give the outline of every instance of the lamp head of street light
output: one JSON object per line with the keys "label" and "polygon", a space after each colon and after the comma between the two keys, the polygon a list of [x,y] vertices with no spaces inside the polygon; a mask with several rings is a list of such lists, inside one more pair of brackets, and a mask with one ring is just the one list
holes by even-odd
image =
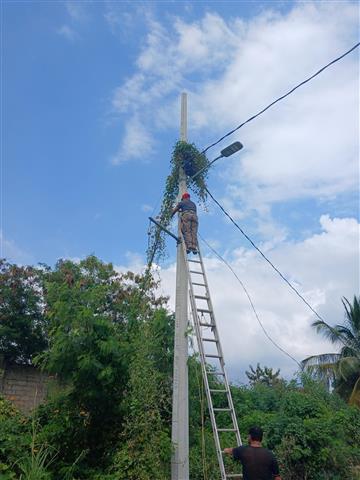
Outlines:
{"label": "lamp head of street light", "polygon": [[222,150],[221,151],[221,155],[224,157],[228,157],[235,153],[243,148],[243,145],[238,141],[237,141],[228,146]]}

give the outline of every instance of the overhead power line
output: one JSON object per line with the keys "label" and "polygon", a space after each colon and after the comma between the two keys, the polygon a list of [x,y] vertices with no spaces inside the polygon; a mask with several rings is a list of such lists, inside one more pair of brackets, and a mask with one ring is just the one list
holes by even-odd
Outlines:
{"label": "overhead power line", "polygon": [[244,291],[248,299],[254,314],[263,332],[270,342],[279,350],[287,356],[292,360],[302,369],[301,364],[290,354],[276,343],[271,337],[266,330],[264,326],[259,317],[249,293],[244,284],[238,276],[232,267],[214,248],[210,246],[208,242],[199,234],[199,236],[201,239],[214,254],[228,267],[240,284]]}
{"label": "overhead power line", "polygon": [[308,302],[295,287],[291,284],[281,272],[266,256],[260,249],[244,231],[235,221],[230,215],[214,197],[206,187],[205,188],[208,194],[235,226],[242,234],[260,254],[264,259],[278,274],[282,279],[296,294],[320,320],[324,322],[324,320]]}
{"label": "overhead power line", "polygon": [[251,117],[223,136],[218,140],[207,147],[201,153],[206,153],[209,149],[213,147],[242,127],[256,118],[272,107],[274,105],[283,99],[291,94],[297,89],[303,85],[307,83],[317,76],[332,65],[342,59],[349,54],[354,50],[360,46],[360,41],[350,49],[340,56],[336,58],[321,68],[315,73],[294,87],[289,91],[285,94],[275,100],[264,108],[259,112]]}
{"label": "overhead power line", "polygon": [[[307,83],[317,76],[325,70],[349,54],[354,50],[360,46],[360,41],[351,48],[340,56],[336,58],[321,68],[314,74],[297,85],[285,94],[275,100],[259,112],[248,119],[223,136],[218,140],[207,147],[201,153],[206,153],[209,149],[215,146],[227,137],[231,135],[236,131],[262,114],[274,105],[292,93],[297,89],[303,85]],[[153,216],[159,202],[158,200],[153,210]]]}

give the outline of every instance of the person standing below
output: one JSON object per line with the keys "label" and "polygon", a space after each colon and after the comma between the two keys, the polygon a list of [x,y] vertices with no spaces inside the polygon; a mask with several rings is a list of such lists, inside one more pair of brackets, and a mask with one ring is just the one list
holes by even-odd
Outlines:
{"label": "person standing below", "polygon": [[179,211],[181,215],[181,229],[186,245],[187,253],[194,252],[192,253],[197,254],[198,244],[197,240],[198,220],[195,203],[191,201],[189,193],[185,192],[182,196],[180,201],[172,211],[171,217],[173,217],[175,213]]}
{"label": "person standing below", "polygon": [[248,446],[241,446],[234,448],[225,448],[223,453],[232,455],[234,459],[241,462],[243,470],[243,480],[281,480],[278,464],[275,456],[271,451],[261,446],[263,436],[263,432],[260,427],[254,426],[249,429]]}

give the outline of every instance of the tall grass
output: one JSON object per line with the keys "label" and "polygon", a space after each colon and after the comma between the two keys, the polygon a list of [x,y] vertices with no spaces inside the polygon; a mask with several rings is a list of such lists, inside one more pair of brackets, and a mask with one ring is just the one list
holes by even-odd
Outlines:
{"label": "tall grass", "polygon": [[51,480],[51,475],[47,469],[56,458],[56,454],[50,446],[37,444],[37,423],[35,419],[32,420],[32,435],[30,447],[30,453],[18,461],[17,465],[21,473],[19,479],[20,480]]}

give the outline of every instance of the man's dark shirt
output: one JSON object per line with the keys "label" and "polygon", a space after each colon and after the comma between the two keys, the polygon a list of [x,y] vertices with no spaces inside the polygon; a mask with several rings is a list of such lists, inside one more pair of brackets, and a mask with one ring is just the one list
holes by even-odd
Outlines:
{"label": "man's dark shirt", "polygon": [[184,199],[178,203],[179,210],[182,212],[188,211],[192,211],[196,212],[196,206],[194,202],[193,202],[189,199]]}
{"label": "man's dark shirt", "polygon": [[279,470],[277,461],[273,453],[268,449],[260,447],[245,446],[241,446],[233,449],[233,458],[241,462],[243,467],[243,480],[273,480],[274,476],[279,475]]}

